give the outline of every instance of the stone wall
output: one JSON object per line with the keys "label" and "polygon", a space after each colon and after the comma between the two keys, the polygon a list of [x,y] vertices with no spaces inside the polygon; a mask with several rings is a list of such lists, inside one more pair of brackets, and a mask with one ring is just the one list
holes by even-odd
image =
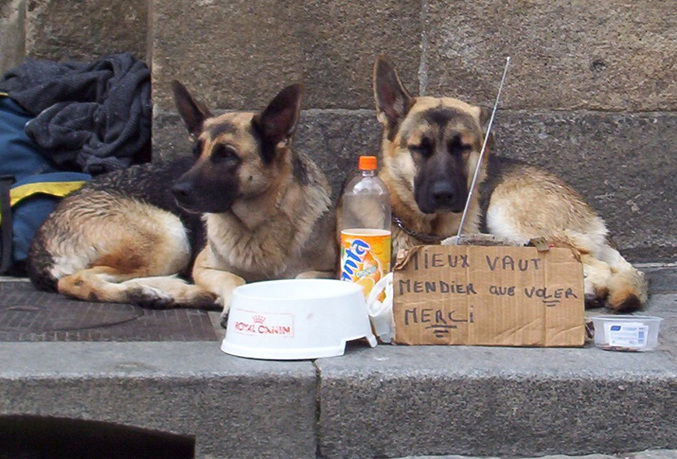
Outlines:
{"label": "stone wall", "polygon": [[[0,60],[0,71],[4,72],[10,68],[21,63],[24,57],[62,61],[72,60],[79,61],[90,61],[107,54],[122,52],[130,52],[142,59],[147,57],[148,2],[144,0],[130,2],[111,0],[0,0],[0,23],[4,26],[0,33],[0,38],[8,34],[14,37],[8,41],[8,49],[3,45],[2,49],[14,57],[10,61]],[[22,43],[15,43],[20,36]]]}
{"label": "stone wall", "polygon": [[496,153],[522,158],[563,175],[603,215],[623,252],[635,261],[677,261],[676,163],[677,137],[677,33],[672,2],[654,0],[590,2],[583,0],[533,0],[449,2],[427,0],[325,1],[221,0],[122,2],[107,0],[4,0],[0,5],[2,65],[6,65],[5,44],[25,34],[24,55],[54,59],[85,59],[124,49],[146,59],[153,71],[154,157],[170,157],[190,151],[185,132],[175,112],[169,89],[170,80],[179,79],[213,110],[260,109],[285,85],[301,80],[305,86],[304,110],[295,146],[315,157],[329,174],[336,191],[346,172],[354,168],[358,154],[378,152],[380,129],[373,112],[371,73],[375,56],[384,52],[394,61],[405,85],[415,94],[455,96],[476,104],[493,105],[506,55],[512,63],[495,125]]}

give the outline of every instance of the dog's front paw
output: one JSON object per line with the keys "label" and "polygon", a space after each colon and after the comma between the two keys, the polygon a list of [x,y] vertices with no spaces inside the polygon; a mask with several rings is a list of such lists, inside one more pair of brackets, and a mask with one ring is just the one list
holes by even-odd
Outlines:
{"label": "dog's front paw", "polygon": [[227,312],[222,312],[220,315],[220,326],[224,329],[228,328],[227,327],[228,317],[228,312],[226,311]]}
{"label": "dog's front paw", "polygon": [[218,301],[217,295],[211,292],[205,291],[198,291],[198,292],[190,296],[186,303],[186,307],[216,311],[221,310],[222,308]]}
{"label": "dog's front paw", "polygon": [[231,302],[231,298],[229,294],[226,300],[223,296],[219,297],[216,302],[218,304],[223,308],[220,314],[220,324],[223,329],[227,328],[227,323]]}
{"label": "dog's front paw", "polygon": [[127,295],[129,302],[133,303],[145,308],[152,309],[167,309],[175,306],[175,302],[172,295],[150,286],[142,285],[130,285]]}
{"label": "dog's front paw", "polygon": [[226,329],[227,327],[227,323],[229,314],[230,306],[230,301],[227,306],[225,306],[220,314],[220,324],[222,328]]}

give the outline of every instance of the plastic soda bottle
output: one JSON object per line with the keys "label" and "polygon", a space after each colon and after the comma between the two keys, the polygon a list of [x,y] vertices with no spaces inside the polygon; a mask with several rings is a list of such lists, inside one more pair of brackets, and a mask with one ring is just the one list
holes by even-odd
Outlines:
{"label": "plastic soda bottle", "polygon": [[362,286],[366,297],[377,282],[390,271],[391,257],[391,212],[389,192],[385,184],[376,174],[377,160],[376,156],[360,156],[358,165],[359,173],[348,182],[343,195],[340,219],[340,280],[356,282]]}

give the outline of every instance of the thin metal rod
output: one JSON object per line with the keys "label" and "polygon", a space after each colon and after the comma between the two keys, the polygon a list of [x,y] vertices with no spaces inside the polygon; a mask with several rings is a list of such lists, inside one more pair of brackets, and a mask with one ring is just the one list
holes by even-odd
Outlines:
{"label": "thin metal rod", "polygon": [[507,57],[504,70],[499,87],[492,113],[488,124],[486,133],[477,164],[470,187],[468,196],[457,235],[456,245],[459,244],[473,195],[487,144],[499,102],[501,93],[506,77],[510,61],[510,57]]}

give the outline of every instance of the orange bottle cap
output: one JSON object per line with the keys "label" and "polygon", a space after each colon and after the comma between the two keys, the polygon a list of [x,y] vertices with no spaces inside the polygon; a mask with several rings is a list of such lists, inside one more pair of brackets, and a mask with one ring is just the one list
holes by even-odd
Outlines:
{"label": "orange bottle cap", "polygon": [[377,156],[360,156],[358,163],[358,170],[377,170]]}

